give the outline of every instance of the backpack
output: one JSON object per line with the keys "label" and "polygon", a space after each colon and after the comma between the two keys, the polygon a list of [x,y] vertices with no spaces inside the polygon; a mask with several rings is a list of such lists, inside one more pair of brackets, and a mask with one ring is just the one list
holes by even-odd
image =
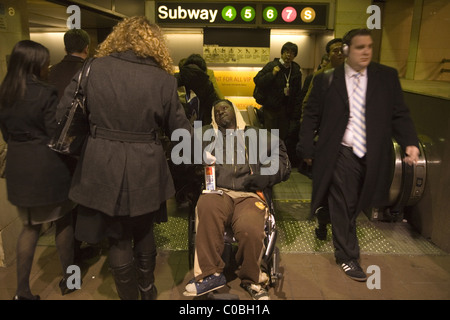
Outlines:
{"label": "backpack", "polygon": [[262,90],[255,85],[255,88],[253,92],[253,96],[254,98],[258,104],[263,105],[265,102],[265,97],[262,92]]}

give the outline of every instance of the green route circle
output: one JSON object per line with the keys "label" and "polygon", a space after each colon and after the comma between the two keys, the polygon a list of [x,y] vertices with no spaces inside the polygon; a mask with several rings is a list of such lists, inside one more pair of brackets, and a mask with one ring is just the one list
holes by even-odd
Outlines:
{"label": "green route circle", "polygon": [[244,21],[248,22],[252,21],[255,17],[256,16],[254,7],[249,6],[245,6],[241,11],[241,17]]}
{"label": "green route circle", "polygon": [[266,7],[263,12],[263,16],[264,20],[268,22],[272,22],[276,20],[278,15],[276,8],[269,6],[270,7]]}
{"label": "green route circle", "polygon": [[236,9],[232,6],[227,6],[223,8],[222,13],[222,18],[226,21],[232,21],[236,18],[237,14]]}

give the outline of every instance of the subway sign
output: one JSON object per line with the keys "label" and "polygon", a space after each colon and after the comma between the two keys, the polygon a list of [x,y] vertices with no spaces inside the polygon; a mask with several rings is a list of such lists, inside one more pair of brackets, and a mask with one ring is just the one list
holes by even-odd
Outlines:
{"label": "subway sign", "polygon": [[329,5],[328,3],[281,3],[275,2],[274,4],[266,3],[262,4],[233,2],[229,3],[224,2],[218,3],[192,2],[161,2],[157,1],[155,13],[156,17],[155,21],[162,26],[198,26],[263,27],[283,27],[287,28],[291,27],[304,28],[327,28]]}
{"label": "subway sign", "polygon": [[262,5],[262,25],[273,26],[273,25],[288,26],[301,26],[313,28],[327,28],[328,4],[315,4],[293,3],[277,4],[272,5]]}
{"label": "subway sign", "polygon": [[181,2],[156,2],[156,23],[162,26],[167,25],[188,25],[196,24],[199,25],[255,25],[256,10],[256,6],[243,3],[233,3],[231,6],[224,3],[197,3],[191,2],[187,3],[179,1]]}

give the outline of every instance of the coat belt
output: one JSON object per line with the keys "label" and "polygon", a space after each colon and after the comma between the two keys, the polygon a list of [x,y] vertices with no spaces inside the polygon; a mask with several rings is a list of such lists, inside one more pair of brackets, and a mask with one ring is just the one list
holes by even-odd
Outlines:
{"label": "coat belt", "polygon": [[95,139],[96,138],[100,138],[108,140],[127,142],[140,143],[154,142],[159,143],[157,130],[153,129],[149,132],[135,132],[114,130],[96,126],[97,125],[92,125],[90,129],[90,136]]}

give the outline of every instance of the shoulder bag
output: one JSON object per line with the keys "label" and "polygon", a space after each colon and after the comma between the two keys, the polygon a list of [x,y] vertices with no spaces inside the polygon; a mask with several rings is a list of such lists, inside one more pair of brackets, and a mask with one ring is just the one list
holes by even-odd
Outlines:
{"label": "shoulder bag", "polygon": [[83,79],[86,79],[83,82],[86,86],[91,64],[93,60],[92,58],[88,58],[83,65],[79,74],[76,89],[71,104],[66,111],[62,118],[59,122],[56,130],[48,145],[49,148],[59,153],[67,155],[80,155],[83,146],[86,139],[89,134],[89,126],[88,115],[86,105],[86,96],[81,84]]}

